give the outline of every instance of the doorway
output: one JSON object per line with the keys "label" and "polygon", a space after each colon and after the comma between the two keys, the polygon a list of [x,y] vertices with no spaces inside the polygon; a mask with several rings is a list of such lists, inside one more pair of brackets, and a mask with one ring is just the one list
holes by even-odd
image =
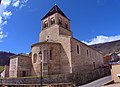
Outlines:
{"label": "doorway", "polygon": [[26,75],[26,71],[22,71],[22,77],[25,77]]}

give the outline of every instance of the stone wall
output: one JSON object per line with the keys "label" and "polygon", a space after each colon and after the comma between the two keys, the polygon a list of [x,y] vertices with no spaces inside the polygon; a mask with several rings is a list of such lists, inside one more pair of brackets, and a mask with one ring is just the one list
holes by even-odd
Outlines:
{"label": "stone wall", "polygon": [[[72,36],[72,32],[70,30],[70,21],[60,14],[56,13],[48,17],[43,20],[42,21],[42,31],[40,33],[40,40],[38,41],[44,42],[42,41],[50,40],[55,41],[59,41],[59,35],[61,35]],[[55,22],[54,24],[51,24],[51,18],[54,18]],[[47,22],[48,26],[49,27],[44,28],[44,23]],[[61,20],[61,24],[59,24],[59,20]],[[67,30],[65,27],[67,23]]]}
{"label": "stone wall", "polygon": [[19,77],[30,76],[31,75],[31,71],[32,67],[31,56],[30,58],[27,54],[27,56],[23,54],[17,54],[19,55],[12,56],[10,59],[10,66],[9,73],[9,77]]}
{"label": "stone wall", "polygon": [[18,57],[17,56],[14,58],[10,58],[10,64],[9,73],[9,77],[17,77],[17,68],[18,64],[17,60],[18,62]]}
{"label": "stone wall", "polygon": [[[39,53],[41,49],[42,52],[42,57],[43,71],[43,75],[46,74],[44,75],[49,74],[47,75],[56,74],[60,74],[60,47],[61,47],[60,43],[48,42],[42,42],[44,43],[40,42],[42,43],[38,43],[34,45],[33,44],[32,50],[32,62],[36,75],[39,76],[40,74],[41,67],[40,66],[40,58]],[[33,61],[34,59],[34,55],[36,54],[37,55],[36,60],[36,62]],[[50,49],[52,51],[51,55],[52,59],[50,57]],[[46,63],[45,61],[46,59]]]}
{"label": "stone wall", "polygon": [[92,71],[84,71],[78,74],[75,74],[73,79],[73,83],[77,85],[78,86],[79,85],[83,85],[98,79],[109,75],[111,74],[110,69],[98,68],[100,69],[96,69]]}
{"label": "stone wall", "polygon": [[[42,81],[44,85],[45,84],[60,83],[70,83],[78,85],[82,85],[88,83],[92,81],[108,75],[110,75],[110,71],[111,70],[107,69],[100,68],[93,71],[85,72],[84,72],[77,74],[64,74],[54,75],[44,76]],[[33,77],[29,78],[12,78],[0,79],[0,83],[3,84],[12,84],[10,85],[14,84],[18,84],[16,85],[23,84],[40,84],[40,78],[38,77],[34,78],[36,77],[31,78]]]}
{"label": "stone wall", "polygon": [[59,26],[58,25],[54,25],[54,26],[49,27],[45,29],[40,32],[40,41],[43,42],[48,41],[46,40],[56,42],[59,40]]}
{"label": "stone wall", "polygon": [[31,76],[32,62],[32,61],[31,57],[27,56],[19,56],[18,59],[18,64],[17,69],[18,67],[17,72],[17,77]]}
{"label": "stone wall", "polygon": [[61,35],[72,36],[72,32],[69,30],[62,27],[60,27],[59,30],[59,35]]}
{"label": "stone wall", "polygon": [[67,31],[68,30],[70,30],[70,20],[66,19],[65,17],[58,13],[56,13],[57,15],[56,16],[57,20],[57,24],[59,24],[59,19],[63,20],[62,21],[62,27],[66,28],[65,27],[65,23],[67,23],[68,27]]}
{"label": "stone wall", "polygon": [[71,58],[72,63],[73,73],[78,73],[82,71],[84,71],[87,70],[85,71],[93,70],[97,68],[98,68],[104,64],[103,61],[103,55],[90,47],[83,43],[73,38],[71,38],[71,56],[72,60]]}
{"label": "stone wall", "polygon": [[62,74],[67,73],[72,73],[72,69],[71,58],[71,46],[70,39],[71,37],[63,35],[60,35],[59,40],[59,41],[61,44],[62,45],[60,50],[61,50],[60,60],[61,62],[61,73],[64,73]]}

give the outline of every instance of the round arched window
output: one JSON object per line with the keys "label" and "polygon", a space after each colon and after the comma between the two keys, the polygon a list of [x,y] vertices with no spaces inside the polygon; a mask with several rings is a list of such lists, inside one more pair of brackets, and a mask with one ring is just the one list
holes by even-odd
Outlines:
{"label": "round arched window", "polygon": [[48,27],[48,22],[46,20],[44,23],[44,28]]}
{"label": "round arched window", "polygon": [[55,24],[55,18],[53,16],[51,19],[51,25],[54,24]]}
{"label": "round arched window", "polygon": [[37,56],[36,52],[33,56],[33,63],[36,63],[37,61]]}

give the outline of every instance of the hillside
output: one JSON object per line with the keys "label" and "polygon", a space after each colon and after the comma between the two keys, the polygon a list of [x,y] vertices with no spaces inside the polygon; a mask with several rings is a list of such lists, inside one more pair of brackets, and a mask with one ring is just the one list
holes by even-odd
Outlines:
{"label": "hillside", "polygon": [[9,65],[10,60],[9,57],[13,55],[15,55],[15,54],[8,52],[0,51],[0,66]]}
{"label": "hillside", "polygon": [[90,46],[98,51],[102,52],[104,54],[108,54],[112,52],[115,52],[120,51],[120,40],[116,40],[118,41],[115,41],[103,43],[91,45]]}

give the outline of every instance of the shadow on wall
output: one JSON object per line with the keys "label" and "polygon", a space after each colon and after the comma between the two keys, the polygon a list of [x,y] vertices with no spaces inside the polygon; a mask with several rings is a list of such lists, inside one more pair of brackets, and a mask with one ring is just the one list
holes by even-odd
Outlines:
{"label": "shadow on wall", "polygon": [[70,73],[70,65],[67,53],[66,53],[64,48],[62,47],[64,46],[61,46],[60,55],[61,68],[61,73],[64,73],[62,74],[66,73]]}

